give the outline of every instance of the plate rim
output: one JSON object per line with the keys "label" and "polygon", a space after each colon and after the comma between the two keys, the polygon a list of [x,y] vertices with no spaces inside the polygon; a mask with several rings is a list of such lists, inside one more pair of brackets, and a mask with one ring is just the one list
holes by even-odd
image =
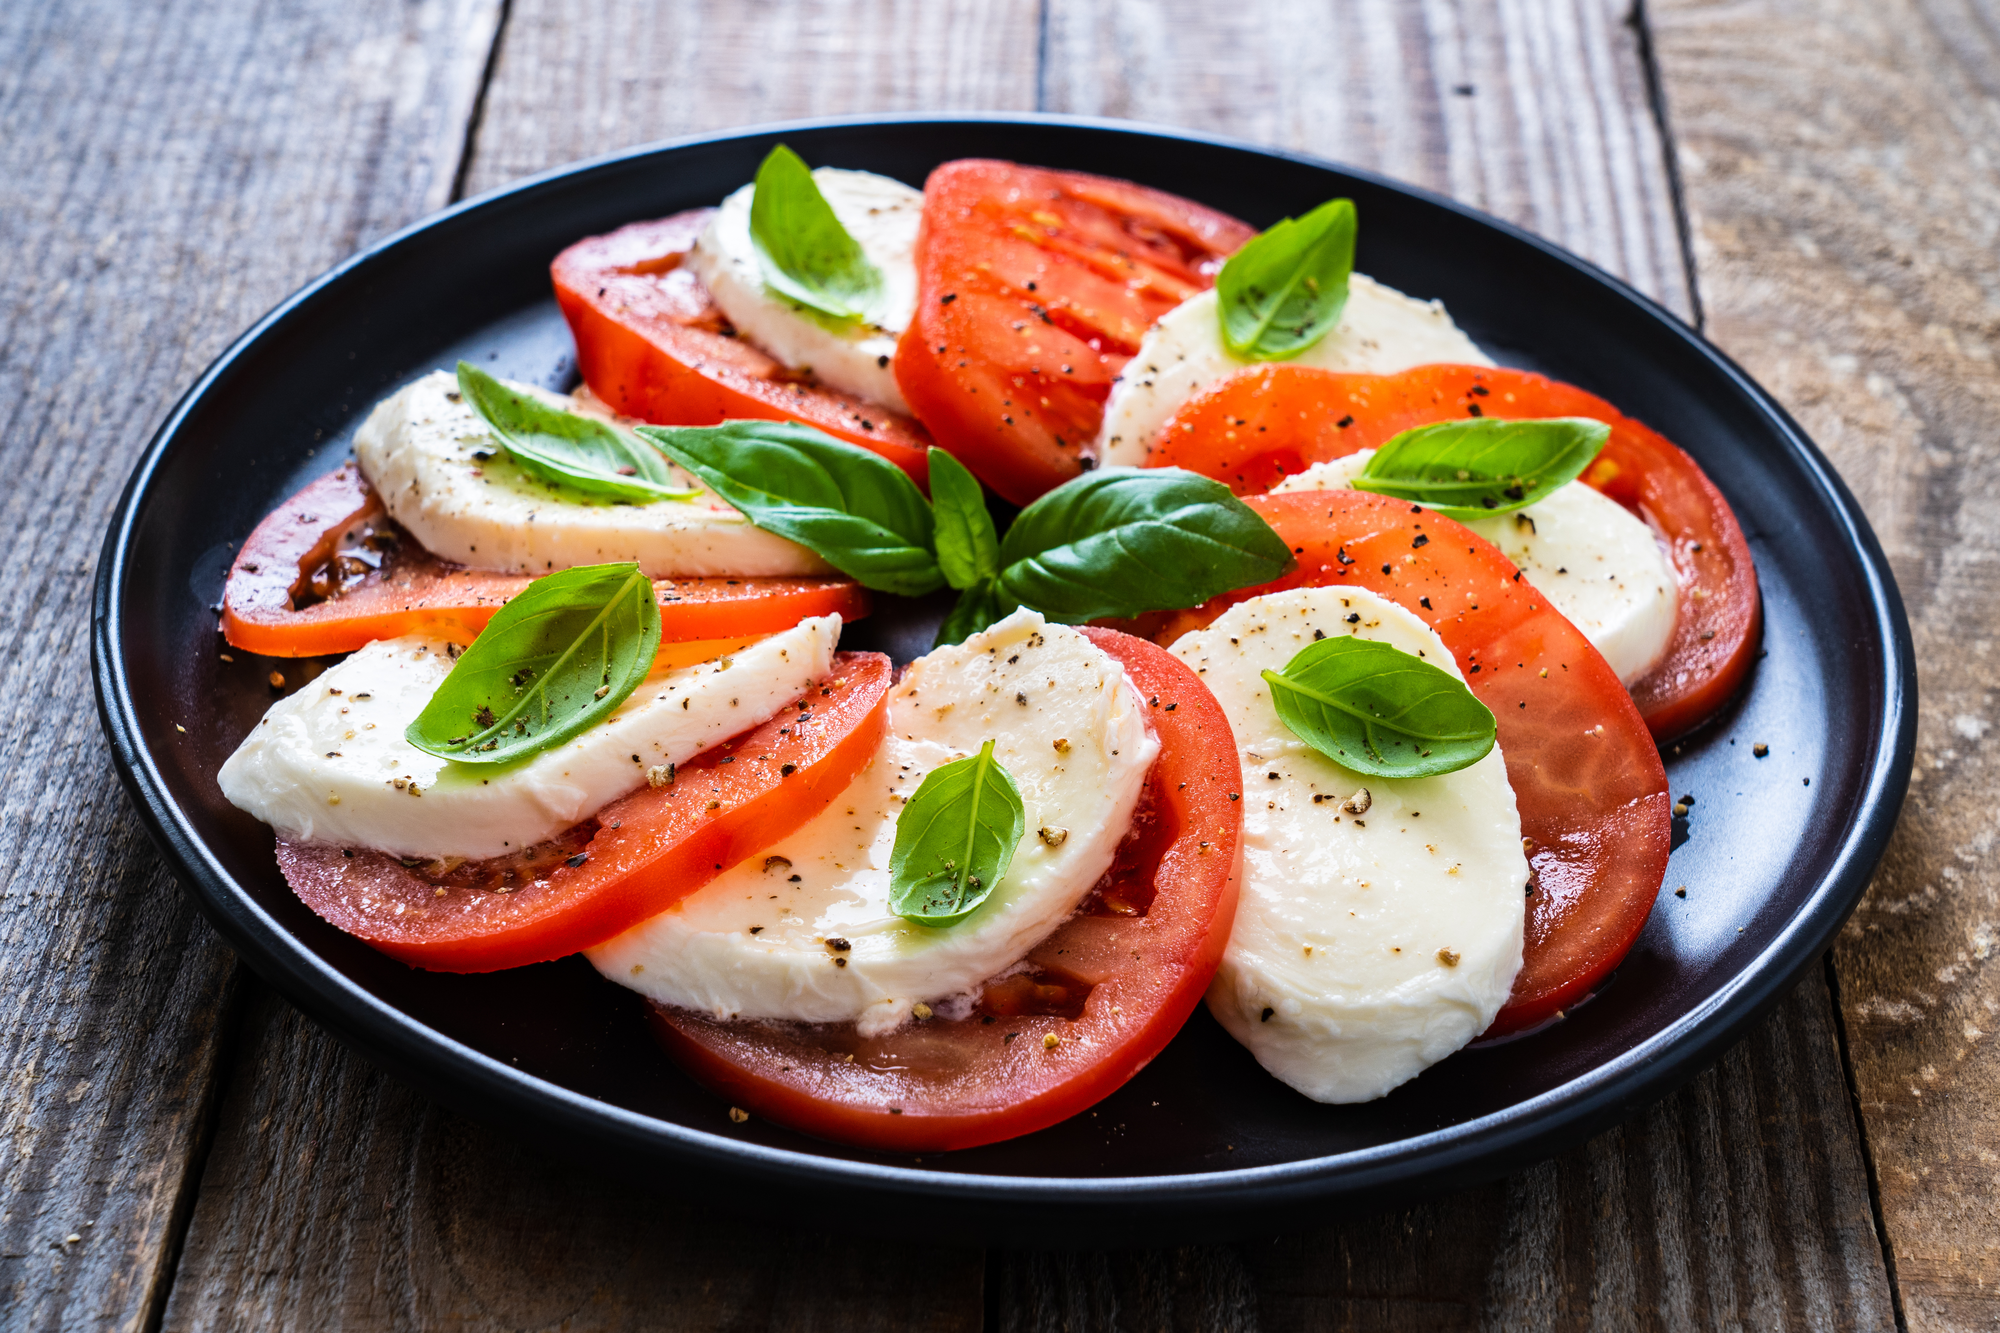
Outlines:
{"label": "plate rim", "polygon": [[[1894,829],[1909,782],[1916,740],[1917,686],[1912,633],[1888,559],[1854,496],[1818,447],[1778,401],[1688,322],[1627,282],[1545,238],[1420,186],[1306,153],[1145,122],[1040,113],[914,113],[801,118],[670,138],[554,167],[432,213],[370,244],[287,296],[227,346],[175,402],[137,460],[111,515],[94,576],[90,656],[99,716],[118,772],[152,838],[203,914],[262,978],[363,1055],[473,1117],[521,1128],[536,1123],[613,1140],[584,1149],[629,1146],[708,1176],[747,1173],[769,1184],[820,1191],[843,1186],[905,1203],[946,1201],[1084,1207],[1165,1201],[1210,1212],[1423,1194],[1487,1179],[1552,1153],[1668,1093],[1712,1064],[1745,1028],[1768,1012],[1825,951],[1859,901]],[[136,522],[150,484],[200,402],[266,335],[350,274],[422,234],[510,199],[646,158],[722,143],[833,129],[997,125],[1061,128],[1222,148],[1343,174],[1491,228],[1610,288],[1716,370],[1771,424],[1820,489],[1863,570],[1876,640],[1883,644],[1882,707],[1872,719],[1876,755],[1830,867],[1769,943],[1698,1004],[1637,1045],[1547,1091],[1476,1119],[1386,1143],[1327,1156],[1228,1170],[1140,1176],[1035,1176],[939,1171],[881,1160],[853,1160],[742,1141],[604,1102],[511,1067],[381,1001],[321,959],[261,908],[214,857],[172,797],[143,739],[133,691],[123,666],[120,596]]]}

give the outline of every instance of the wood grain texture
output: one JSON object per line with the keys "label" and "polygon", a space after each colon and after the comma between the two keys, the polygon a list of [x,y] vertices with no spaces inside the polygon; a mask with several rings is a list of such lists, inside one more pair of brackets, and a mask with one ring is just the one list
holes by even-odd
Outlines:
{"label": "wood grain texture", "polygon": [[2000,978],[1993,962],[2000,893],[1993,847],[2000,763],[1993,749],[1995,626],[1999,625],[2000,377],[2000,153],[2000,9],[1988,0],[1652,0],[1662,72],[1678,128],[1711,334],[1794,411],[1855,489],[1891,557],[1915,632],[1921,704],[1916,778],[1889,854],[1835,954],[1857,1083],[1906,1316],[1911,1329],[1991,1328],[2000,1323]]}
{"label": "wood grain texture", "polygon": [[933,1251],[835,1231],[802,1233],[717,1215],[555,1163],[519,1142],[452,1115],[353,1057],[260,985],[247,1005],[243,1058],[233,1073],[179,1276],[162,1326],[169,1330],[242,1329],[687,1330],[726,1329],[845,1330],[916,1329],[971,1333],[979,1327],[983,1262],[977,1250]]}
{"label": "wood grain texture", "polygon": [[235,966],[175,888],[120,792],[94,718],[88,662],[90,577],[112,502],[162,412],[230,338],[291,289],[370,238],[444,199],[480,65],[452,59],[453,43],[469,39],[482,55],[495,10],[489,0],[252,5],[73,3],[0,6],[0,247],[0,445],[9,482],[0,504],[0,554],[11,573],[0,594],[0,839],[0,1068],[0,1319],[12,1328],[143,1327],[163,1300],[217,1076],[219,1029]]}
{"label": "wood grain texture", "polygon": [[467,180],[473,194],[550,166],[644,142],[717,128],[807,116],[903,111],[1032,110],[1036,102],[1039,0],[741,0],[661,5],[648,0],[516,0],[498,56]]}
{"label": "wood grain texture", "polygon": [[1825,988],[1817,979],[1800,988],[1751,1038],[1671,1098],[1572,1152],[1505,1181],[1403,1211],[1232,1247],[1098,1254],[1008,1254],[995,1257],[988,1302],[999,1333],[1053,1333],[1061,1329],[1409,1330],[1476,1329],[1893,1329],[1893,1312],[1871,1218],[1852,1113],[1845,1098],[1819,1094],[1842,1081]]}
{"label": "wood grain texture", "polygon": [[1155,121],[1237,136],[1370,168],[1441,192],[1537,231],[1613,272],[1687,318],[1692,308],[1661,140],[1652,112],[1629,0],[1364,0],[1335,6],[1315,0],[1273,0],[1217,6],[1189,0],[1074,0],[1050,6],[1045,109]]}

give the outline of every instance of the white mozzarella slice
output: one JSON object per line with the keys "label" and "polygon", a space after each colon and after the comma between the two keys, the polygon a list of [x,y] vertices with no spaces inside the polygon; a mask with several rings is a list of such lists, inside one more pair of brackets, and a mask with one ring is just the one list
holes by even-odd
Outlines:
{"label": "white mozzarella slice", "polygon": [[416,749],[403,736],[450,670],[455,645],[417,635],[371,643],[275,705],[223,765],[217,779],[226,798],[289,838],[363,846],[403,856],[479,859],[506,854],[548,839],[646,782],[649,768],[680,763],[769,718],[828,670],[841,626],[838,616],[816,617],[705,663],[657,669],[608,719],[559,747],[505,767],[454,763]]}
{"label": "white mozzarella slice", "polygon": [[[1078,632],[1023,610],[958,646],[938,649],[909,667],[891,694],[888,737],[869,767],[828,810],[792,836],[732,869],[678,905],[588,953],[603,974],[664,1004],[730,1017],[857,1023],[867,1032],[886,1031],[906,1019],[915,1003],[961,997],[1023,958],[1075,910],[1107,869],[1128,826],[1159,745],[1145,726],[1143,704],[1120,666]],[[972,915],[946,928],[916,925],[889,910],[889,861],[901,806],[935,767],[978,750],[987,738],[1021,790],[1028,829],[1007,874]]]}
{"label": "white mozzarella slice", "polygon": [[[1236,358],[1221,341],[1215,292],[1211,289],[1188,299],[1154,324],[1112,388],[1098,440],[1099,465],[1142,465],[1161,426],[1190,397],[1234,372],[1256,364]],[[1417,300],[1358,273],[1351,276],[1349,298],[1338,326],[1325,339],[1286,363],[1352,373],[1388,374],[1433,363],[1494,364],[1452,321],[1441,302]]]}
{"label": "white mozzarella slice", "polygon": [[[1614,501],[1578,481],[1519,511],[1470,521],[1465,525],[1500,549],[1595,646],[1627,686],[1644,676],[1666,651],[1677,620],[1678,582],[1666,553],[1650,527]],[[1364,449],[1337,460],[1313,466],[1273,487],[1274,492],[1346,488],[1375,453]]]}
{"label": "white mozzarella slice", "polygon": [[[475,568],[537,575],[577,565],[636,560],[648,577],[829,574],[830,568],[804,547],[753,527],[740,513],[707,491],[690,501],[663,500],[641,505],[594,502],[526,474],[508,457],[475,410],[461,400],[453,375],[437,371],[406,386],[377,406],[356,434],[354,448],[362,469],[392,517],[434,555]],[[608,417],[597,399],[571,398],[512,383],[508,387],[533,394],[563,408]],[[674,468],[676,484],[697,488],[701,483]]]}
{"label": "white mozzarella slice", "polygon": [[1281,669],[1315,637],[1345,634],[1387,642],[1458,675],[1449,652],[1420,619],[1374,593],[1354,588],[1299,588],[1242,602],[1172,648],[1199,673],[1229,717],[1243,759],[1244,877],[1233,933],[1207,1002],[1218,1019],[1274,1075],[1316,1101],[1346,1103],[1380,1097],[1482,1033],[1505,1002],[1522,959],[1527,868],[1514,796],[1499,748],[1460,772],[1423,779],[1385,779],[1357,774],[1312,750],[1279,720],[1260,671]]}
{"label": "white mozzarella slice", "polygon": [[914,252],[923,204],[923,193],[893,179],[867,172],[820,168],[812,176],[837,217],[882,275],[885,295],[877,324],[837,320],[801,306],[766,287],[751,235],[750,217],[754,186],[746,186],[727,197],[685,262],[739,334],[794,370],[808,371],[828,386],[906,414],[909,410],[891,370],[897,339],[914,315],[917,285]]}

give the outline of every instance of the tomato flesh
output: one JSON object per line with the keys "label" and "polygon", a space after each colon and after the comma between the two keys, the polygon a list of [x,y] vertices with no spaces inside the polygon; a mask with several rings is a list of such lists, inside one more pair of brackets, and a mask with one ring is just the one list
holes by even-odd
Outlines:
{"label": "tomato flesh", "polygon": [[918,253],[917,315],[900,340],[893,367],[905,398],[937,440],[998,494],[1024,505],[1094,464],[1092,450],[1112,383],[1155,319],[1210,285],[1223,260],[1254,233],[1246,224],[1182,198],[1117,180],[987,160],[964,160],[942,165],[927,179]]}
{"label": "tomato flesh", "polygon": [[1587,997],[1628,952],[1644,926],[1664,877],[1671,836],[1670,798],[1661,759],[1631,698],[1600,654],[1497,550],[1458,523],[1402,501],[1363,492],[1340,490],[1251,497],[1247,500],[1294,550],[1297,568],[1279,581],[1238,591],[1167,619],[1156,636],[1163,645],[1207,624],[1229,606],[1255,596],[1299,586],[1357,585],[1387,597],[1425,620],[1451,650],[1473,692],[1493,711],[1531,866],[1523,966],[1489,1036],[1531,1028]]}
{"label": "tomato flesh", "polygon": [[653,1007],[655,1029],[667,1049],[700,1080],[739,1107],[821,1138],[883,1149],[926,1151],[968,1147],[1029,1133],[1079,1113],[1127,1082],[1165,1046],[1200,1001],[1222,957],[1234,917],[1239,878],[1240,805],[1228,798],[1239,783],[1233,736],[1218,704],[1187,667],[1153,644],[1105,629],[1083,631],[1124,666],[1148,705],[1147,717],[1162,745],[1131,833],[1086,911],[1070,919],[1028,956],[1026,971],[988,984],[970,1016],[914,1022],[886,1036],[862,1038],[852,1026],[723,1021],[684,1010]]}
{"label": "tomato flesh", "polygon": [[[430,555],[386,516],[378,496],[352,464],[311,483],[267,516],[241,548],[224,588],[222,627],[228,643],[245,651],[273,657],[307,657],[349,653],[374,640],[418,633],[465,640],[477,635],[498,608],[532,582],[529,576],[465,569]],[[852,581],[837,576],[655,579],[664,643],[733,639],[775,633],[814,615],[838,614],[848,623],[870,613],[868,593]]]}
{"label": "tomato flesh", "polygon": [[835,798],[871,760],[883,737],[891,665],[880,653],[837,653],[829,676],[762,725],[679,766],[675,779],[664,788],[641,787],[554,841],[498,861],[432,867],[372,850],[278,840],[277,860],[293,890],[319,916],[389,955],[426,970],[481,973],[563,957],[602,942],[665,909],[721,872],[795,831]]}
{"label": "tomato flesh", "polygon": [[1748,542],[1725,498],[1689,456],[1661,435],[1580,388],[1525,371],[1440,363],[1392,375],[1345,374],[1297,366],[1260,367],[1238,373],[1188,400],[1163,429],[1147,465],[1184,467],[1226,482],[1239,494],[1259,494],[1314,463],[1377,447],[1405,429],[1465,417],[1519,418],[1581,416],[1609,423],[1613,433],[1582,479],[1648,523],[1667,543],[1680,586],[1675,631],[1659,662],[1629,689],[1657,742],[1664,744],[1698,726],[1737,693],[1754,662],[1761,629],[1761,601]]}
{"label": "tomato flesh", "polygon": [[557,301],[574,335],[580,372],[593,393],[621,414],[664,425],[706,425],[743,418],[798,421],[883,455],[926,485],[929,436],[918,422],[879,405],[830,389],[737,338],[697,277],[681,265],[716,210],[698,209],[578,241],[555,258],[551,270]]}

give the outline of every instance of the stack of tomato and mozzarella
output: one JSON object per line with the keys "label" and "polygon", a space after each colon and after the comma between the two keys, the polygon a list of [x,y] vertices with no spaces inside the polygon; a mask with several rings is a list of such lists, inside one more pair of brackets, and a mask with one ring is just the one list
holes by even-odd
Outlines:
{"label": "stack of tomato and mozzarella", "polygon": [[[289,500],[243,546],[224,597],[230,643],[271,656],[349,655],[273,706],[218,774],[227,797],[278,831],[278,862],[300,898],[333,924],[420,968],[487,971],[584,953],[605,977],[644,996],[665,1049],[738,1107],[843,1142],[922,1150],[984,1143],[1056,1123],[1120,1087],[1169,1041],[1199,1001],[1280,1080],[1325,1103],[1378,1098],[1477,1037],[1535,1027],[1589,996],[1635,941],[1665,874],[1670,805],[1656,744],[1695,727],[1739,688],[1755,649],[1759,605],[1747,546],[1721,495],[1673,444],[1580,389],[1493,365],[1442,309],[1352,273],[1354,210],[1341,200],[1261,233],[1186,200],[1114,180],[986,161],[948,162],[919,190],[867,172],[808,170],[783,148],[723,204],[578,242],[552,266],[585,384],[574,397],[498,381],[470,366],[416,380],[376,408],[355,438],[356,461]],[[935,650],[904,667],[838,645],[871,596],[959,591]],[[1024,509],[1003,535],[988,517],[981,485]]]}

